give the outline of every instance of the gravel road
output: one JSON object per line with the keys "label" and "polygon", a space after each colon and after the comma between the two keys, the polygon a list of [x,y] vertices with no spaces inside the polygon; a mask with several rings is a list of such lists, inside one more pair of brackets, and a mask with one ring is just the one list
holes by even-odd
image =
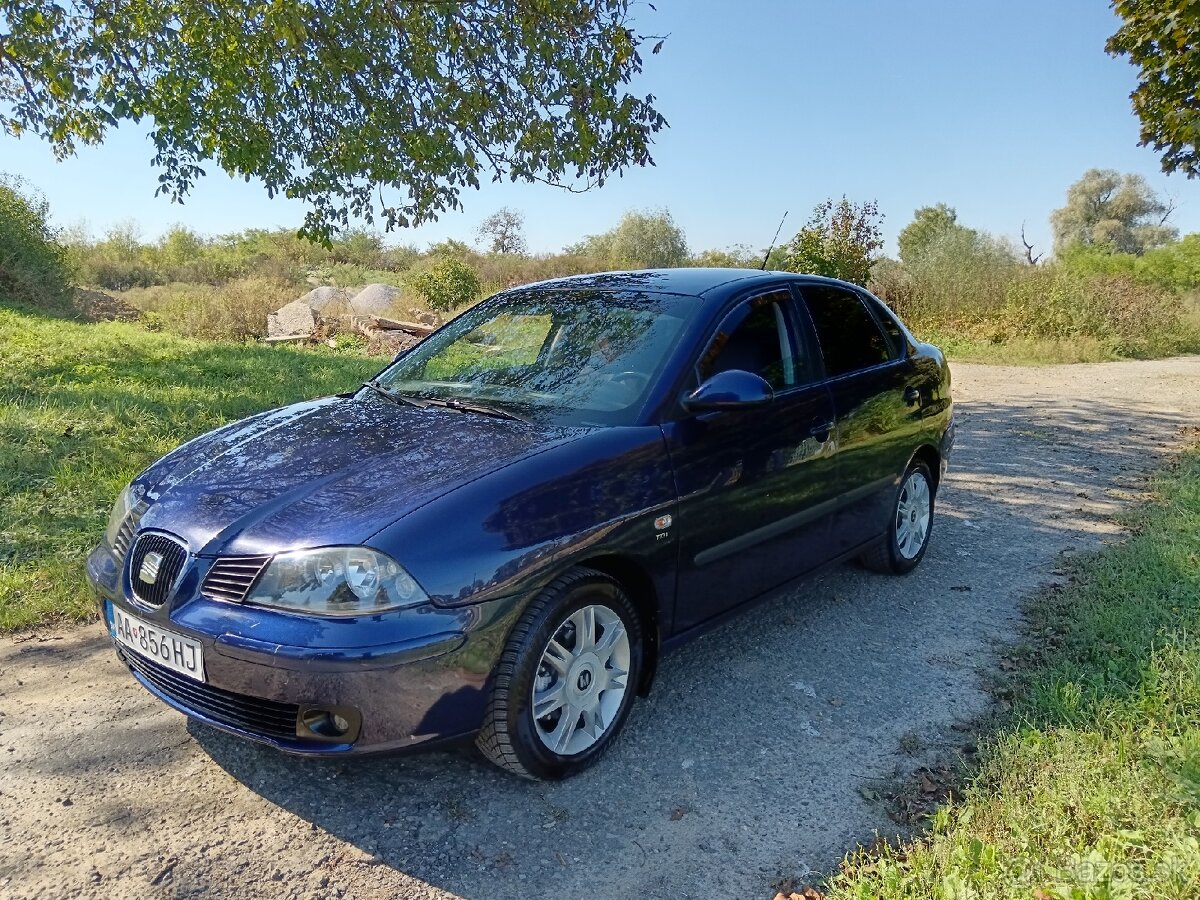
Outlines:
{"label": "gravel road", "polygon": [[295,760],[190,723],[146,694],[117,662],[99,626],[0,640],[0,895],[4,897],[603,898],[769,898],[773,879],[831,868],[854,843],[896,830],[881,810],[857,792],[864,779],[915,766],[914,737],[932,754],[963,738],[949,727],[986,709],[980,673],[991,665],[996,642],[1013,637],[1023,596],[1055,577],[1056,560],[1120,536],[1111,516],[1140,496],[1146,474],[1200,422],[1200,358],[1048,368],[954,366],[960,426],[956,457],[941,495],[931,549],[918,572],[900,580],[841,566],[702,638],[664,661],[653,696],[636,705],[625,734],[598,768],[564,784],[521,782],[459,752],[352,763]]}

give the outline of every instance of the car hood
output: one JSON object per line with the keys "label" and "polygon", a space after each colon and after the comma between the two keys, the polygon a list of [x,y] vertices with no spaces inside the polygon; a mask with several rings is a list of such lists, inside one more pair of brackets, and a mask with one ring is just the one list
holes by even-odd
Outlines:
{"label": "car hood", "polygon": [[338,397],[298,404],[252,417],[195,439],[160,460],[138,480],[148,491],[149,506],[141,521],[142,528],[160,528],[186,539],[194,553],[267,554],[295,548],[359,543],[416,508],[469,481],[583,434],[581,430],[502,419],[438,408],[405,407],[372,394],[358,398]]}

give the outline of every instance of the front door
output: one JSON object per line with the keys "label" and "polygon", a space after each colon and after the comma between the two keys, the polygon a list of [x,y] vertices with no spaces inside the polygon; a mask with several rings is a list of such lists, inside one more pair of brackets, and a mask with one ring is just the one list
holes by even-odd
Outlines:
{"label": "front door", "polygon": [[663,426],[680,497],[675,525],[679,539],[679,573],[675,623],[677,632],[695,626],[824,562],[836,484],[832,430],[835,410],[828,389],[816,380],[819,366],[807,348],[811,345],[786,287],[747,297],[724,319],[696,365],[695,385],[719,371],[739,369],[763,376],[777,392],[772,404],[747,410],[685,415]]}

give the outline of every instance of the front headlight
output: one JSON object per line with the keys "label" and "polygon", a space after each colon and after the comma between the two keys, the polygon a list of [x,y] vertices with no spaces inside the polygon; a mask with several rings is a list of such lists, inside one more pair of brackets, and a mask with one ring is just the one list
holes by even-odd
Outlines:
{"label": "front headlight", "polygon": [[247,597],[245,602],[292,611],[329,616],[347,616],[366,615],[425,603],[429,598],[407,571],[386,555],[364,547],[335,547],[291,552],[276,555]]}
{"label": "front headlight", "polygon": [[140,497],[131,484],[125,487],[118,496],[109,517],[105,535],[107,542],[110,547],[114,545],[121,526],[140,498]]}

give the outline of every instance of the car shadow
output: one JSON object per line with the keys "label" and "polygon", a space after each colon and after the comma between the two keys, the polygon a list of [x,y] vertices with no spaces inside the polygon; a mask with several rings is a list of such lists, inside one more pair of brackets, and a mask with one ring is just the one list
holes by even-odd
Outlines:
{"label": "car shadow", "polygon": [[381,866],[466,898],[569,896],[768,896],[772,878],[831,868],[853,844],[896,829],[859,791],[864,780],[913,763],[897,749],[906,734],[953,746],[952,724],[982,713],[990,703],[978,677],[997,644],[1017,636],[1022,598],[1054,577],[1055,562],[1065,553],[1094,549],[1121,533],[1114,517],[1144,490],[1144,475],[1169,449],[1189,418],[1124,404],[1033,400],[1021,404],[974,402],[959,404],[959,438],[929,551],[922,567],[906,578],[877,577],[849,564],[809,577],[663,660],[652,695],[636,705],[625,732],[598,766],[564,783],[525,782],[492,768],[466,749],[384,758],[337,760],[294,759],[192,722],[189,732],[219,766],[259,796],[362,851],[360,865]]}

